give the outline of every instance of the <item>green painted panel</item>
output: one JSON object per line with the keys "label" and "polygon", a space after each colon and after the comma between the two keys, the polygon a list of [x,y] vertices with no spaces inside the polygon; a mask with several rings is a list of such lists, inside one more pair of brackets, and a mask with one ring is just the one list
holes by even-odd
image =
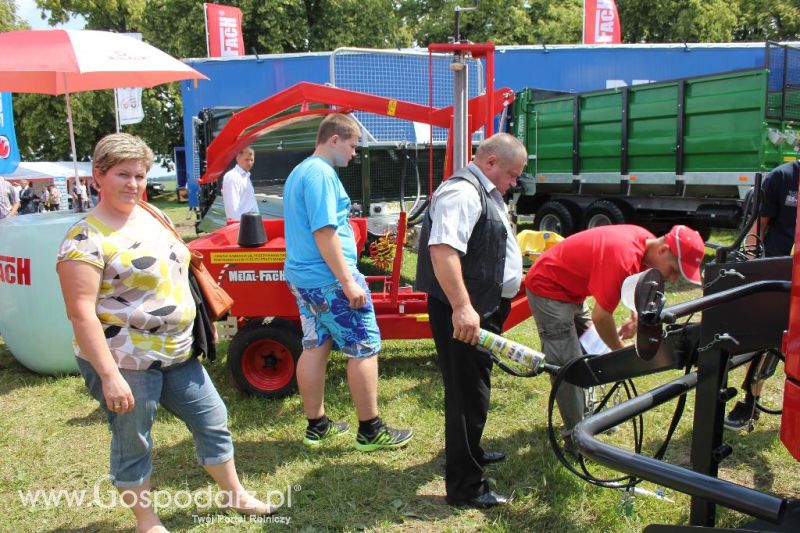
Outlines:
{"label": "green painted panel", "polygon": [[666,169],[674,170],[677,129],[677,110],[678,86],[675,82],[666,84],[635,86],[629,90],[628,137],[628,171],[632,174],[643,172],[662,172]]}
{"label": "green painted panel", "polygon": [[527,171],[532,174],[544,172],[553,173],[572,172],[573,101],[571,97],[535,102],[529,106],[528,121],[530,129],[527,140],[527,147],[529,155],[536,155],[536,160],[529,160]]}
{"label": "green painted panel", "polygon": [[[776,148],[768,139],[769,129],[783,131],[800,129],[800,125],[765,120],[766,91],[768,70],[749,71],[728,73],[685,80],[684,130],[683,147],[685,172],[742,172],[771,169],[788,157],[797,155],[787,142]],[[676,167],[679,81],[628,87],[628,173],[649,172],[673,172]],[[579,151],[581,172],[619,172],[622,128],[622,92],[618,89],[580,95]],[[528,167],[529,172],[572,172],[573,109],[574,98],[570,96],[526,103],[526,143],[529,153],[537,157]],[[800,106],[800,91],[787,94],[789,104]]]}
{"label": "green painted panel", "polygon": [[752,171],[762,168],[762,147],[766,134],[764,123],[767,75],[766,70],[702,78],[687,82],[686,96],[684,149],[686,154],[684,166],[685,172],[722,171]]}
{"label": "green painted panel", "polygon": [[637,120],[649,118],[668,117],[673,120],[676,115],[677,103],[677,84],[671,83],[672,84],[658,85],[633,86],[629,91],[629,108],[628,119],[635,123]]}
{"label": "green painted panel", "polygon": [[580,173],[601,172],[620,172],[621,112],[622,96],[619,91],[614,91],[587,94],[580,97],[580,118],[579,139]]}

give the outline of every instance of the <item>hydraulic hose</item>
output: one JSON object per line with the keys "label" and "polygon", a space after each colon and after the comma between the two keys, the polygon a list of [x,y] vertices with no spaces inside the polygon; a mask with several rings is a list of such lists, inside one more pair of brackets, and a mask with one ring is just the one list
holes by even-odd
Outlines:
{"label": "hydraulic hose", "polygon": [[[625,422],[651,409],[686,393],[697,385],[697,373],[693,372],[585,419],[574,428],[572,435],[573,443],[584,453],[593,460],[630,475],[645,479],[687,494],[705,499],[743,513],[775,523],[779,522],[787,505],[784,499],[670,464],[609,445],[596,439],[596,435],[610,428]],[[733,366],[742,363],[732,357]],[[752,353],[737,357],[752,358]]]}

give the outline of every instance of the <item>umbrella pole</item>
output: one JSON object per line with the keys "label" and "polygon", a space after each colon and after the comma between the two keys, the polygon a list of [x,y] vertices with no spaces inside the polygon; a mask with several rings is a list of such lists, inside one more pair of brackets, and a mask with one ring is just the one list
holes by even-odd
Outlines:
{"label": "umbrella pole", "polygon": [[66,100],[67,118],[72,158],[74,167],[75,177],[77,179],[79,178],[78,174],[77,159],[74,134],[73,123],[70,100],[70,96],[69,92],[66,92],[65,95]]}
{"label": "umbrella pole", "polygon": [[120,133],[120,122],[119,107],[118,90],[114,88],[114,94],[115,104],[114,102],[115,110],[115,115],[116,133]]}
{"label": "umbrella pole", "polygon": [[[75,184],[76,186],[80,179],[77,164],[77,155],[75,143],[72,114],[70,100],[70,94],[67,87],[67,83],[66,74],[64,74],[64,82],[66,105],[68,127],[70,142],[73,164],[74,170]],[[83,211],[82,207],[79,211]],[[80,202],[80,199],[76,200]]]}

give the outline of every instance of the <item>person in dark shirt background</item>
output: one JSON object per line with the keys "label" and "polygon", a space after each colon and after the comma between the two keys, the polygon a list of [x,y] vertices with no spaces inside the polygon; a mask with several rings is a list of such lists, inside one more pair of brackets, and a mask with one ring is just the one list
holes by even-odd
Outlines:
{"label": "person in dark shirt background", "polygon": [[788,256],[794,243],[798,196],[798,176],[800,172],[800,162],[794,161],[782,165],[774,169],[766,178],[763,185],[764,192],[761,210],[761,238],[763,243],[766,257]]}
{"label": "person in dark shirt background", "polygon": [[[800,162],[794,161],[779,166],[769,173],[762,186],[763,196],[760,213],[760,231],[758,237],[763,245],[765,257],[777,257],[790,255],[794,242],[798,200],[798,177],[800,173]],[[753,374],[757,365],[750,363],[742,388],[745,393],[744,401],[738,401],[726,418],[724,424],[727,429],[740,430],[759,420],[760,412],[755,405],[755,400],[760,394],[764,380],[758,381]]]}

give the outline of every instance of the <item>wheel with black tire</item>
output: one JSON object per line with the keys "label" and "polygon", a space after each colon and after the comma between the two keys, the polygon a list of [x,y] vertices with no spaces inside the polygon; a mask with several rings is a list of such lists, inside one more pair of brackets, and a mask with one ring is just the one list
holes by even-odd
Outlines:
{"label": "wheel with black tire", "polygon": [[228,367],[237,388],[243,392],[267,398],[281,398],[291,394],[296,390],[296,365],[302,351],[302,334],[297,328],[283,325],[273,325],[251,324],[240,329],[231,341],[228,354]]}
{"label": "wheel with black tire", "polygon": [[615,204],[609,201],[603,200],[598,200],[590,205],[586,211],[585,220],[585,228],[589,229],[600,226],[617,224],[621,224],[625,222],[625,216],[622,210]]}
{"label": "wheel with black tire", "polygon": [[549,201],[545,203],[536,211],[534,219],[534,228],[539,231],[548,231],[553,232],[565,237],[573,233],[575,229],[574,219],[569,209],[563,203],[556,201]]}

